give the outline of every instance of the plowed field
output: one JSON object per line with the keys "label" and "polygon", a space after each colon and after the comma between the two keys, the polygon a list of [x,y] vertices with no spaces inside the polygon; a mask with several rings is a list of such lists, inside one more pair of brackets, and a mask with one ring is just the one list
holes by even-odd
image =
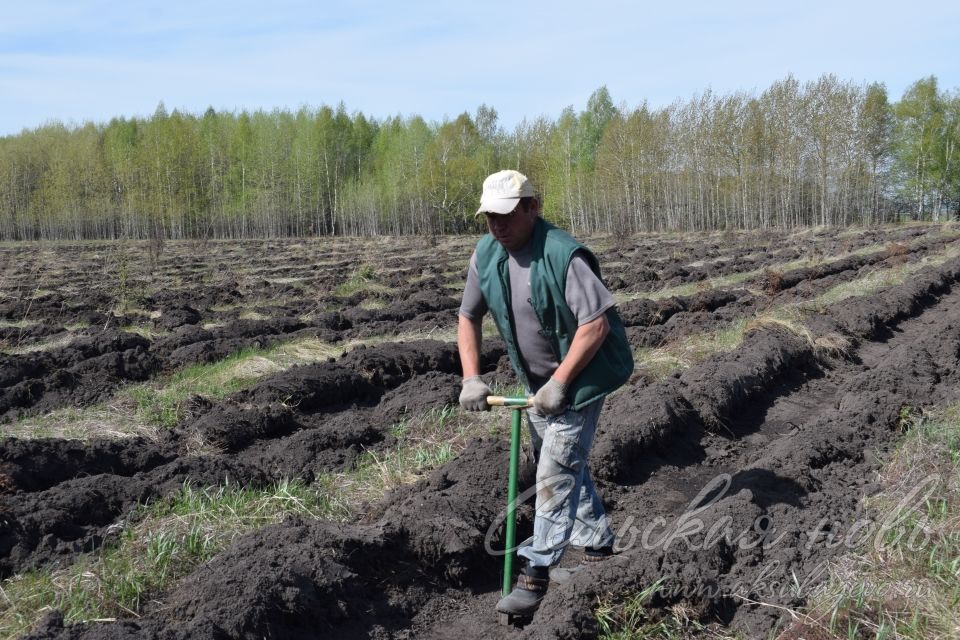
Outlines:
{"label": "plowed field", "polygon": [[[960,368],[960,235],[950,226],[750,234],[656,235],[592,240],[637,354],[637,372],[628,386],[607,399],[590,464],[620,543],[616,557],[551,586],[531,625],[502,628],[495,615],[502,559],[486,550],[501,548],[508,445],[502,429],[485,427],[410,479],[336,517],[295,515],[247,531],[173,581],[144,596],[139,610],[104,621],[76,622],[50,610],[26,635],[31,638],[594,638],[598,602],[625,597],[660,581],[649,609],[679,612],[711,629],[752,638],[775,635],[825,575],[826,563],[849,548],[844,537],[863,538],[861,500],[876,491],[875,474],[885,451],[898,439],[904,410],[956,400]],[[345,477],[363,461],[385,461],[403,438],[398,426],[455,418],[460,377],[453,329],[472,239],[405,239],[170,243],[166,245],[73,243],[0,246],[0,546],[0,579],[68,567],[120,543],[148,506],[191,487],[261,487],[292,480],[308,485]],[[216,392],[193,390],[148,419],[129,406],[130,423],[102,417],[135,396],[129,390],[190,386],[178,373],[239,354],[249,367]],[[502,344],[488,329],[483,349],[485,377],[503,391],[515,387]],[[521,511],[518,540],[532,530],[529,507]],[[533,481],[529,457],[523,469],[521,491]],[[510,421],[503,413],[484,417],[486,424]],[[288,345],[311,345],[307,356]]]}

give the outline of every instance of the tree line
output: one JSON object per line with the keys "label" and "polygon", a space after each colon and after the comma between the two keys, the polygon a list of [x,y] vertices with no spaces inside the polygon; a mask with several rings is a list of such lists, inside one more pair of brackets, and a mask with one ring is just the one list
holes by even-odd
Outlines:
{"label": "tree line", "polygon": [[860,84],[827,75],[803,84],[790,75],[758,93],[707,91],[664,107],[615,105],[605,86],[594,92],[581,112],[569,106],[555,119],[541,116],[505,130],[489,105],[436,124],[417,116],[373,119],[343,106],[248,112],[169,113],[161,102],[153,116],[68,127],[56,122],[0,139],[0,239],[225,238],[352,234],[441,234],[479,231],[483,223],[474,216],[483,177],[501,168],[516,168],[527,174],[537,187],[547,217],[577,232],[733,229],[879,223],[904,218],[937,220],[960,214],[960,91],[941,91],[934,76],[912,84],[898,102],[891,102],[883,83]]}

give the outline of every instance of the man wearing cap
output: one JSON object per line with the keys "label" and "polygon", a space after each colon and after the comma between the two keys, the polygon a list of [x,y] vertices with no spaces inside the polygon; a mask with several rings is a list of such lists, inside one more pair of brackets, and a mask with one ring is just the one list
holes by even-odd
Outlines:
{"label": "man wearing cap", "polygon": [[489,311],[504,341],[515,372],[529,393],[534,394],[533,408],[526,413],[537,460],[537,494],[533,538],[517,552],[525,562],[514,590],[497,604],[497,611],[518,616],[533,615],[543,597],[550,579],[550,567],[557,565],[568,543],[584,548],[584,562],[601,560],[611,555],[614,538],[588,470],[587,461],[605,396],[625,383],[633,371],[632,355],[613,298],[601,281],[598,259],[568,234],[541,218],[538,201],[529,180],[518,171],[506,170],[492,174],[484,181],[479,214],[485,214],[489,233],[479,241],[470,262],[458,323],[458,344],[463,372],[460,404],[469,411],[489,410],[486,399],[492,392],[480,376],[479,360],[482,316]]}

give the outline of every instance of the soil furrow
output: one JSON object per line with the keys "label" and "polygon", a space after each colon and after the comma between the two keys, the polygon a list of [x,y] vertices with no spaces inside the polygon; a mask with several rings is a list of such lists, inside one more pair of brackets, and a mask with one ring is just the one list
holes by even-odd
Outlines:
{"label": "soil furrow", "polygon": [[[396,638],[576,638],[596,635],[594,609],[599,599],[629,593],[665,579],[649,608],[664,610],[679,605],[692,619],[725,625],[750,637],[762,637],[780,624],[783,608],[799,607],[862,514],[859,500],[877,490],[870,476],[897,435],[904,409],[954,398],[960,377],[960,260],[919,272],[907,283],[867,297],[845,300],[809,321],[813,335],[842,334],[854,342],[845,359],[822,354],[807,339],[776,328],[750,332],[739,347],[655,384],[627,387],[609,399],[590,463],[622,545],[615,559],[576,574],[570,582],[552,585],[534,623],[519,631],[498,626],[492,609],[499,595],[500,558],[488,555],[485,543],[501,547],[506,445],[500,440],[480,439],[424,480],[393,492],[361,522],[343,526],[296,518],[245,535],[145,609],[140,620],[68,626],[55,613],[28,638],[310,638],[320,636]],[[362,448],[390,447],[389,426],[406,414],[454,402],[458,370],[455,347],[442,343],[418,342],[357,349],[334,362],[298,367],[262,378],[253,388],[218,401],[200,401],[162,445],[142,452],[96,444],[86,456],[75,453],[68,442],[50,442],[45,450],[17,442],[0,460],[16,491],[0,498],[0,571],[5,574],[53,562],[68,562],[109,539],[137,504],[167,495],[186,481],[215,485],[222,481],[257,486],[284,477],[313,478],[328,471],[349,468]],[[379,331],[423,318],[444,323],[456,308],[439,287],[420,300],[409,291],[382,309],[335,311],[324,318],[332,333]],[[722,251],[712,247],[630,268],[655,270],[659,283],[789,259],[753,245]],[[670,326],[716,326],[719,317],[760,303],[727,290],[684,298]],[[779,292],[774,300],[802,298],[876,266],[875,256],[832,265],[830,276],[796,272],[792,290]],[[210,331],[187,325],[166,341],[169,352],[206,342]],[[503,345],[485,343],[484,376],[501,377]],[[920,238],[926,231],[907,228],[894,235],[864,233],[851,246],[882,240]],[[182,455],[185,443],[203,440],[223,452],[202,458]],[[526,537],[532,522],[529,505],[521,509],[518,538]],[[39,466],[60,457],[71,462],[48,476]],[[242,339],[256,340],[262,328],[245,320]],[[702,267],[683,268],[684,261],[710,259],[737,256]],[[533,483],[530,460],[523,465],[522,490]],[[915,255],[951,240],[920,241]],[[811,241],[837,248],[838,240],[811,237]]]}

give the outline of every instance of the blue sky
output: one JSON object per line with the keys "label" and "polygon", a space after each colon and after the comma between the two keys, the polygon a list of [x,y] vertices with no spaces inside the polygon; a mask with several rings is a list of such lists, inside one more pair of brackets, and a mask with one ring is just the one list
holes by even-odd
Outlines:
{"label": "blue sky", "polygon": [[154,2],[3,0],[0,6],[0,135],[14,134],[56,118],[68,124],[106,121],[115,116],[149,116],[162,99],[167,108],[202,113],[209,105],[219,110],[264,109],[343,104],[377,118],[417,114],[436,122],[487,103],[498,111],[501,124],[511,130],[522,118],[556,117],[567,104],[582,109],[592,91],[605,84],[615,101],[633,108],[645,100],[657,107],[704,92],[760,91],[791,73],[803,83],[830,72],[843,80],[884,82],[895,101],[912,82],[933,73],[943,89],[960,89],[960,2],[919,0],[892,2],[807,1],[802,9],[785,2],[608,1],[552,2],[434,2],[178,1]]}

